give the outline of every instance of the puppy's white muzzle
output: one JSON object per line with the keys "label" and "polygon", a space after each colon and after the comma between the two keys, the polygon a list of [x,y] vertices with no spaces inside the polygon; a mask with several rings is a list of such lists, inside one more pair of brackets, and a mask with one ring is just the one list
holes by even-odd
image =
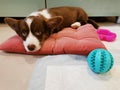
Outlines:
{"label": "puppy's white muzzle", "polygon": [[30,32],[28,36],[24,42],[23,40],[23,44],[24,46],[26,51],[29,52],[33,52],[37,51],[41,48],[40,41]]}

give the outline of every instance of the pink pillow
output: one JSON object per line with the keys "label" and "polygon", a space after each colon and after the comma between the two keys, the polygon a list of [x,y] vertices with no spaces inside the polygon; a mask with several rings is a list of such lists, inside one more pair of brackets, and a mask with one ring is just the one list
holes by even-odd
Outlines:
{"label": "pink pillow", "polygon": [[83,26],[82,26],[77,29],[78,30],[70,28],[65,28],[61,31],[50,36],[44,43],[42,47],[39,51],[35,52],[26,52],[22,43],[22,41],[20,37],[16,35],[10,38],[6,41],[0,45],[0,50],[2,50],[6,52],[10,52],[26,54],[33,54],[37,55],[44,54],[75,54],[88,55],[91,51],[95,49],[100,48],[106,49],[102,42],[100,40],[97,34],[96,30],[92,25],[88,24]]}

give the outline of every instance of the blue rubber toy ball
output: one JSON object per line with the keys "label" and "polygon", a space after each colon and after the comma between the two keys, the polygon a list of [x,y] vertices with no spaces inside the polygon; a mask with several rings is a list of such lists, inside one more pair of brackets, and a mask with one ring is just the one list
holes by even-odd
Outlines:
{"label": "blue rubber toy ball", "polygon": [[112,68],[114,61],[113,57],[110,52],[104,49],[96,49],[92,51],[91,51],[88,56],[87,58],[88,64],[91,70],[96,73],[98,74],[102,74],[107,72]]}

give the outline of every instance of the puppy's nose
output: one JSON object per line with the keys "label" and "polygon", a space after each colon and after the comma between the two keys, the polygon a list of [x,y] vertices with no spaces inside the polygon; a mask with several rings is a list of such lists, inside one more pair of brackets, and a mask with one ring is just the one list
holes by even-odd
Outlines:
{"label": "puppy's nose", "polygon": [[35,49],[35,45],[33,44],[31,44],[26,47],[31,51],[33,51]]}

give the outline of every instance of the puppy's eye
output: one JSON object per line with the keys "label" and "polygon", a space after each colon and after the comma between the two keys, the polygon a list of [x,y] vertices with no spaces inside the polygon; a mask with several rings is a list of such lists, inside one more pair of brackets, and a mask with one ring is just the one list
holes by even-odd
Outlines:
{"label": "puppy's eye", "polygon": [[35,35],[40,36],[41,34],[41,32],[37,31],[36,30]]}
{"label": "puppy's eye", "polygon": [[22,34],[22,36],[26,37],[28,34],[26,31],[24,31],[20,34]]}

